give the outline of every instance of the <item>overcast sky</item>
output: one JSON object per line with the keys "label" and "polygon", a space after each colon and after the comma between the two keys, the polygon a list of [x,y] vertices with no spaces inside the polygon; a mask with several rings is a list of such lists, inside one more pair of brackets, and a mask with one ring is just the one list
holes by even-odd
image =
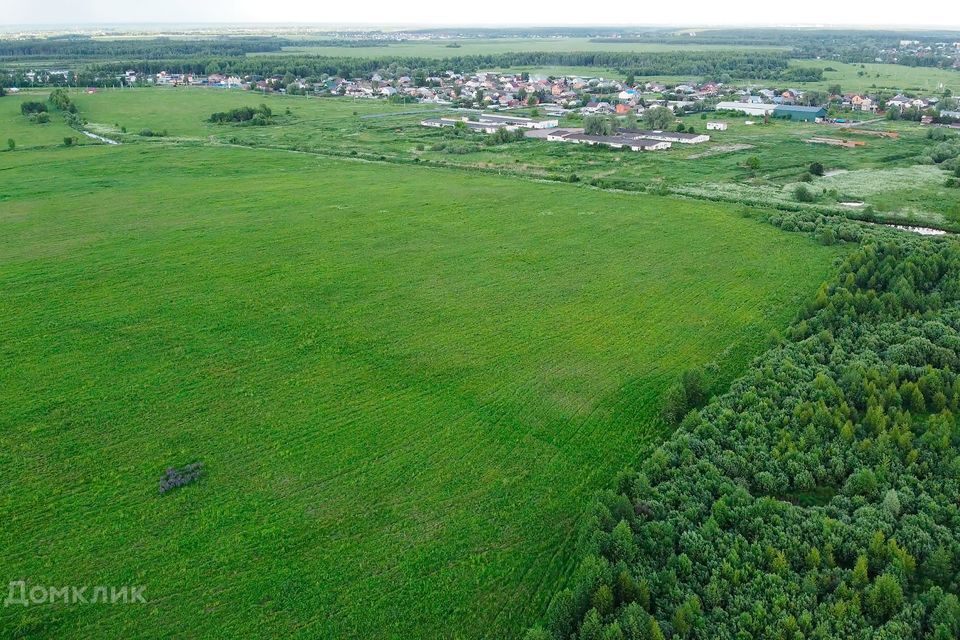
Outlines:
{"label": "overcast sky", "polygon": [[468,25],[475,26],[512,24],[571,25],[648,25],[663,24],[687,26],[719,24],[739,24],[848,26],[852,25],[948,28],[960,26],[960,0],[927,0],[915,4],[892,1],[864,3],[711,1],[594,3],[577,0],[538,0],[534,2],[511,0],[368,0],[350,2],[331,0],[21,0],[1,0],[0,24],[5,25],[163,23],[168,24],[199,23],[308,23],[364,25]]}

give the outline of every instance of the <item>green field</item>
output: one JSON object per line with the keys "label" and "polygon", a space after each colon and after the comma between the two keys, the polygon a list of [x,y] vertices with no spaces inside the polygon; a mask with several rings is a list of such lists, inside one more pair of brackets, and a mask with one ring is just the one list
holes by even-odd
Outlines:
{"label": "green field", "polygon": [[[50,637],[511,637],[537,619],[576,561],[574,540],[586,503],[620,468],[665,435],[656,418],[662,393],[686,367],[715,361],[720,385],[735,376],[829,275],[839,251],[744,217],[733,206],[599,191],[442,169],[321,158],[282,151],[147,143],[0,153],[0,288],[3,403],[0,407],[0,480],[9,488],[0,499],[0,550],[7,578],[35,585],[145,585],[148,605],[0,608],[0,629]],[[208,474],[199,484],[159,497],[156,484],[164,468],[200,460]],[[118,120],[154,125],[154,116],[116,113]],[[182,133],[200,133],[206,125],[191,120]],[[81,107],[98,118],[93,95]]]}
{"label": "green field", "polygon": [[[2,149],[6,149],[7,140],[13,138],[18,148],[58,145],[63,145],[64,136],[77,137],[77,132],[67,126],[59,116],[51,114],[50,122],[43,124],[30,123],[28,119],[21,114],[20,105],[24,102],[36,100],[45,101],[50,91],[45,92],[13,94],[0,98],[0,144]],[[88,139],[79,135],[78,142],[83,142]]]}
{"label": "green field", "polygon": [[[620,42],[593,42],[588,38],[557,37],[553,38],[506,38],[447,40],[414,40],[386,43],[380,46],[301,46],[284,48],[284,53],[340,57],[376,58],[391,57],[420,57],[439,58],[474,55],[487,55],[520,52],[574,52],[587,51],[620,52],[710,51],[725,50],[776,50],[776,47],[752,47],[740,45],[715,45]],[[249,55],[276,55],[274,52]]]}
{"label": "green field", "polygon": [[[449,112],[442,107],[423,104],[394,105],[380,100],[292,96],[194,88],[157,88],[149,89],[101,90],[91,94],[77,90],[71,94],[94,132],[129,143],[146,144],[228,144],[295,150],[318,154],[412,163],[515,175],[519,178],[562,179],[575,175],[583,182],[600,181],[603,186],[636,191],[656,191],[740,203],[792,205],[797,182],[815,160],[836,176],[816,179],[810,186],[819,194],[815,207],[837,215],[858,213],[837,203],[860,200],[887,220],[908,220],[960,231],[960,199],[956,189],[945,187],[946,173],[934,166],[917,167],[918,160],[936,144],[927,139],[928,128],[912,122],[875,120],[867,128],[896,130],[898,139],[845,134],[839,126],[773,120],[768,123],[745,124],[747,118],[713,114],[684,116],[683,123],[705,133],[707,120],[727,121],[728,131],[711,131],[711,142],[701,145],[677,145],[663,153],[631,153],[535,140],[488,147],[483,134],[459,135],[418,125],[421,119]],[[0,99],[0,110],[7,113],[11,134],[22,147],[32,142],[59,146],[67,130],[56,115],[50,125],[31,125],[19,112],[19,102],[42,94]],[[249,127],[208,123],[210,113],[262,103],[268,104],[276,115],[271,126]],[[850,138],[866,143],[854,149],[810,144],[814,136]],[[144,138],[137,134],[144,129],[168,132],[165,138]],[[760,161],[760,169],[753,173],[743,165],[752,156]],[[566,118],[561,126],[583,126],[582,119]],[[35,138],[38,129],[52,133],[46,138]],[[0,131],[0,143],[9,136]]]}
{"label": "green field", "polygon": [[925,95],[942,93],[944,89],[949,89],[956,95],[960,90],[960,71],[925,67],[913,67],[891,64],[849,64],[824,60],[794,60],[790,63],[795,66],[804,66],[835,70],[824,72],[824,81],[816,83],[800,83],[804,86],[826,90],[830,85],[839,84],[845,92],[876,92],[880,90],[899,92],[903,91]]}

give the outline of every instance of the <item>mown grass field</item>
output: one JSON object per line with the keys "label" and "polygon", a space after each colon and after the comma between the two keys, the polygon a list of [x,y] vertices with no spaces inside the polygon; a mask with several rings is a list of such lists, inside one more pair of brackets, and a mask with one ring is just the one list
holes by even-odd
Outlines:
{"label": "mown grass field", "polygon": [[795,66],[807,66],[825,69],[823,82],[800,85],[825,90],[831,85],[839,84],[845,92],[875,92],[883,90],[915,92],[923,94],[940,94],[945,89],[950,89],[955,96],[960,89],[960,71],[955,70],[876,63],[851,64],[822,60],[794,60],[790,63]]}
{"label": "mown grass field", "polygon": [[[326,46],[300,46],[283,48],[285,53],[341,57],[379,58],[384,57],[417,57],[440,58],[474,55],[487,55],[517,52],[639,52],[747,50],[776,50],[776,47],[754,47],[738,45],[665,44],[657,43],[615,42],[595,42],[588,38],[558,37],[554,38],[503,38],[454,40],[450,39],[422,40],[384,43],[380,46],[352,46],[348,47]],[[277,55],[274,53],[248,55]]]}
{"label": "mown grass field", "polygon": [[[14,139],[18,148],[26,148],[59,145],[63,144],[64,137],[70,136],[74,138],[78,135],[76,131],[67,126],[59,115],[51,114],[50,122],[43,124],[31,123],[21,112],[21,103],[29,101],[45,101],[50,91],[44,92],[12,94],[0,98],[0,149],[5,150],[7,146],[7,139]],[[77,143],[82,143],[87,139],[80,135]]]}
{"label": "mown grass field", "polygon": [[[419,121],[447,111],[429,104],[392,105],[383,101],[267,95],[247,92],[184,88],[161,88],[140,90],[106,90],[91,95],[76,91],[74,99],[97,133],[137,142],[234,143],[403,162],[417,162],[533,177],[566,179],[574,174],[583,181],[598,179],[616,187],[631,190],[672,190],[682,194],[725,198],[734,202],[793,201],[792,190],[813,161],[821,162],[827,170],[851,172],[846,178],[815,181],[811,186],[821,193],[820,205],[837,208],[837,202],[862,199],[880,215],[891,220],[910,220],[960,230],[960,199],[955,189],[944,187],[946,173],[929,168],[920,181],[905,186],[899,176],[934,145],[927,137],[928,128],[912,122],[873,122],[868,128],[896,130],[898,140],[845,133],[837,126],[775,120],[746,126],[747,117],[687,115],[682,122],[706,134],[707,121],[725,121],[729,130],[709,132],[712,140],[704,145],[677,145],[663,153],[631,153],[535,140],[496,146],[483,145],[484,134],[453,136],[453,132],[421,127]],[[271,127],[249,127],[207,123],[210,112],[267,103],[277,115]],[[867,144],[853,149],[808,143],[815,136],[857,139]],[[141,138],[136,133],[143,128],[169,132],[167,139]],[[745,161],[756,155],[761,167],[756,173],[745,168]],[[877,186],[865,194],[859,186],[864,178]],[[566,119],[561,126],[582,126],[582,120]]]}
{"label": "mown grass field", "polygon": [[[145,585],[148,604],[12,607],[0,609],[0,630],[49,637],[511,637],[535,619],[571,569],[575,534],[585,504],[638,452],[664,436],[655,419],[663,390],[687,367],[715,361],[720,382],[730,380],[830,273],[839,251],[741,216],[732,206],[612,193],[449,170],[320,158],[282,151],[135,144],[0,153],[0,297],[3,400],[0,411],[0,519],[4,578],[34,585]],[[197,484],[159,497],[156,484],[165,468],[202,460],[208,476]]]}

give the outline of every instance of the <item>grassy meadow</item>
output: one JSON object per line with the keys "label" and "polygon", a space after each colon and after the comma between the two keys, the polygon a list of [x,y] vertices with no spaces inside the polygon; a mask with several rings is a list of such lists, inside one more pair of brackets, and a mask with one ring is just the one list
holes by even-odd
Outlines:
{"label": "grassy meadow", "polygon": [[[776,47],[754,47],[739,45],[670,44],[626,42],[595,42],[588,38],[565,37],[526,38],[450,39],[415,40],[388,42],[373,46],[297,46],[284,48],[284,53],[339,57],[377,58],[386,57],[424,57],[431,58],[525,52],[646,52],[654,53],[672,51],[763,50],[776,50]],[[275,53],[247,55],[276,55]]]}
{"label": "grassy meadow", "polygon": [[50,122],[42,124],[32,123],[21,113],[21,103],[34,100],[45,101],[50,91],[43,92],[11,94],[0,98],[0,149],[7,149],[7,139],[14,139],[17,148],[26,148],[62,145],[65,137],[78,137],[78,143],[83,143],[88,139],[83,136],[78,136],[77,132],[66,125],[58,115],[52,113]]}
{"label": "grassy meadow", "polygon": [[[570,574],[581,511],[618,470],[665,435],[656,419],[662,392],[689,366],[714,362],[720,385],[734,377],[828,276],[840,251],[745,217],[729,205],[608,192],[444,169],[329,158],[265,149],[143,143],[1,152],[0,343],[6,365],[0,373],[0,480],[11,489],[0,496],[0,552],[8,578],[34,585],[146,585],[147,605],[0,608],[0,630],[29,637],[512,637],[541,615],[548,598]],[[203,139],[209,126],[181,114],[137,114],[99,94],[76,100],[90,121],[157,127]],[[202,460],[208,473],[199,483],[160,497],[156,485],[165,468]]]}
{"label": "grassy meadow", "polygon": [[904,91],[923,95],[941,93],[945,89],[950,89],[955,96],[960,90],[960,71],[927,67],[910,67],[902,65],[875,63],[851,64],[822,60],[793,60],[790,65],[821,68],[825,69],[823,81],[815,83],[802,83],[803,86],[825,90],[832,85],[839,84],[843,90],[849,92]]}
{"label": "grassy meadow", "polygon": [[[895,130],[900,137],[893,139],[845,133],[840,126],[774,120],[747,125],[747,118],[712,114],[684,116],[683,123],[705,133],[707,121],[725,121],[729,129],[710,132],[711,142],[700,145],[677,145],[663,153],[635,153],[535,140],[492,146],[484,144],[485,134],[462,134],[418,126],[421,119],[451,112],[439,106],[420,104],[394,105],[381,100],[302,97],[183,87],[172,88],[78,91],[71,94],[93,132],[126,142],[157,144],[233,144],[411,164],[419,163],[530,178],[594,181],[619,189],[673,193],[741,203],[794,203],[793,190],[812,162],[821,162],[832,178],[819,178],[809,185],[818,195],[816,206],[841,214],[858,210],[844,210],[839,202],[862,201],[881,217],[890,220],[911,220],[960,231],[960,201],[955,190],[945,186],[946,173],[929,166],[916,171],[917,158],[929,151],[928,128],[912,122],[873,121],[867,128]],[[271,125],[255,127],[208,123],[210,113],[266,103],[275,115]],[[69,133],[56,114],[51,125],[30,125],[19,112],[20,97],[0,101],[11,125],[19,126],[29,141],[37,128],[56,126]],[[847,148],[812,144],[808,141],[816,136],[853,139],[866,143],[863,147]],[[138,135],[143,129],[168,133],[163,139]],[[565,118],[560,126],[583,126],[581,119]],[[758,171],[746,168],[746,161],[755,156],[760,162]],[[45,139],[51,145],[62,144],[62,134]],[[915,176],[919,181],[904,184],[903,176]]]}

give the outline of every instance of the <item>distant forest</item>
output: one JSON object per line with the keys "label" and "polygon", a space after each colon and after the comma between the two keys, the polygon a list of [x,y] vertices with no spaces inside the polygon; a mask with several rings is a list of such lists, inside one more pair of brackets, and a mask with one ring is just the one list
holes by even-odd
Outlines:
{"label": "distant forest", "polygon": [[[723,29],[690,32],[660,29],[645,30],[537,28],[533,29],[498,29],[434,30],[420,34],[462,39],[497,38],[577,37],[612,43],[655,43],[677,45],[678,50],[665,52],[605,52],[601,51],[527,52],[433,58],[393,56],[386,34],[368,33],[318,39],[282,36],[171,37],[99,39],[76,35],[45,38],[0,40],[0,69],[6,68],[0,84],[15,84],[23,79],[16,75],[35,61],[39,67],[68,69],[79,76],[73,81],[94,86],[116,82],[115,77],[130,68],[143,75],[162,71],[199,74],[219,72],[259,78],[289,74],[304,78],[365,76],[381,69],[399,67],[425,75],[522,66],[572,66],[611,69],[626,75],[683,75],[717,79],[754,79],[815,82],[823,77],[821,69],[788,67],[791,57],[857,63],[872,62],[894,50],[904,38],[930,44],[960,41],[960,32],[910,32],[835,30]],[[297,46],[350,47],[381,47],[384,53],[369,57],[281,54],[284,48]],[[949,67],[955,62],[948,55],[933,54],[921,56],[895,56],[889,60],[903,65]],[[780,50],[714,51],[682,50],[686,44],[743,46],[748,45],[777,46]]]}
{"label": "distant forest", "polygon": [[[740,79],[751,78],[792,81],[814,81],[822,79],[822,69],[789,67],[789,54],[777,51],[741,52],[734,51],[638,53],[604,52],[529,52],[435,58],[415,57],[324,57],[304,55],[214,56],[199,54],[173,58],[161,56],[117,62],[92,62],[82,67],[77,82],[93,85],[108,83],[127,70],[133,70],[140,74],[154,74],[160,72],[205,74],[214,72],[261,78],[290,74],[297,77],[318,79],[325,76],[355,77],[368,76],[379,70],[403,68],[411,75],[441,75],[448,71],[463,72],[522,66],[574,66],[612,69],[624,75],[688,75],[713,79]],[[14,82],[14,77],[8,75],[7,83]]]}

